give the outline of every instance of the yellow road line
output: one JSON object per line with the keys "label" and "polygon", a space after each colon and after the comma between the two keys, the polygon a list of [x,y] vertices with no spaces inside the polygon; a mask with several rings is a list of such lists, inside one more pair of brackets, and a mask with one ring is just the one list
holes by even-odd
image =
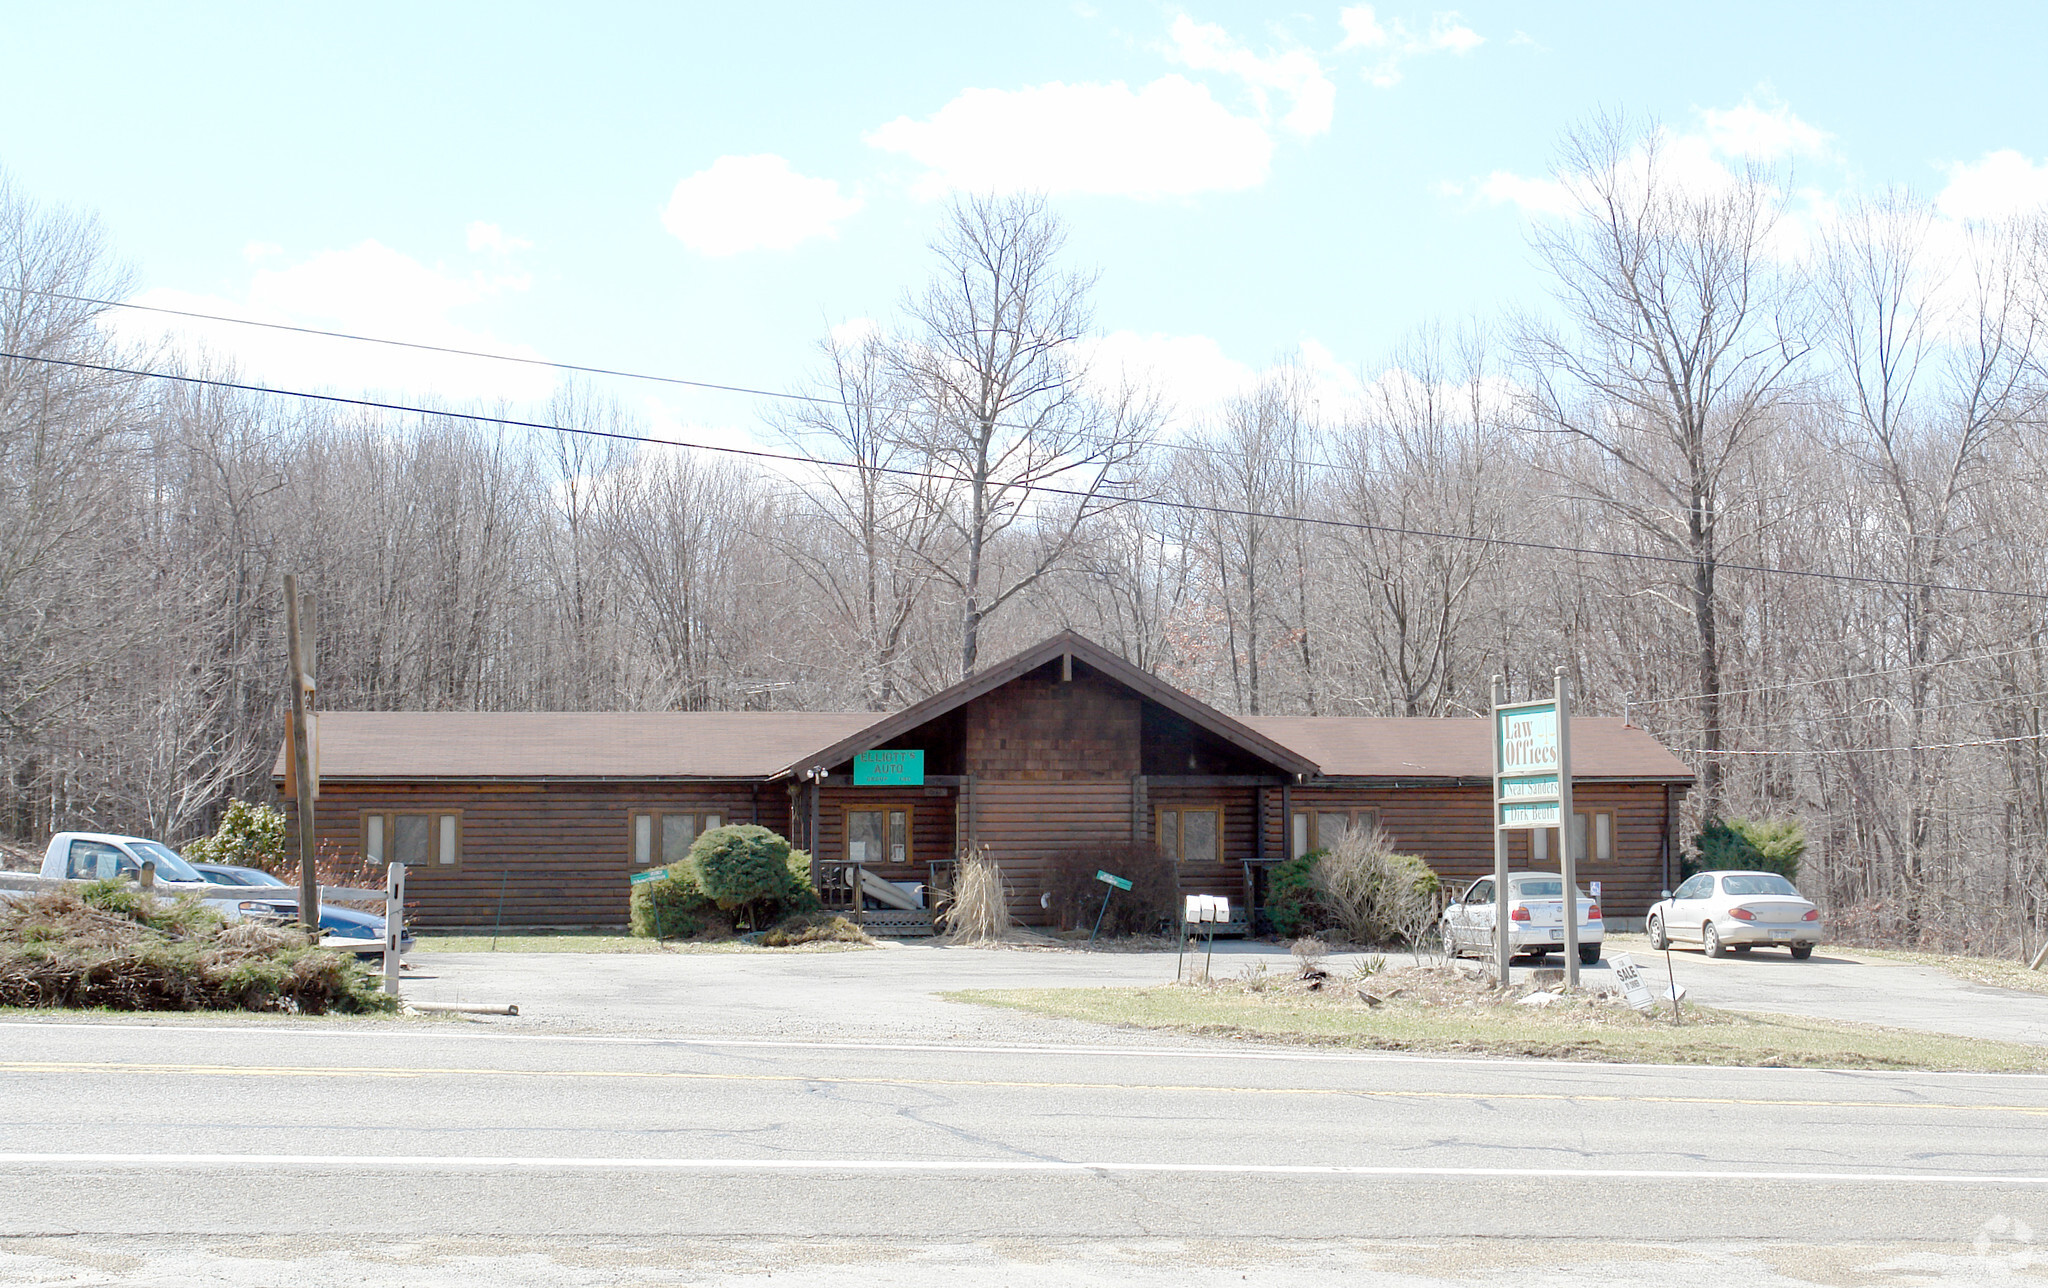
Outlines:
{"label": "yellow road line", "polygon": [[1930,1110],[2048,1115],[2048,1105],[1966,1104],[1941,1102],[1758,1098],[1642,1094],[1231,1086],[1227,1085],[1066,1082],[898,1076],[866,1076],[618,1070],[529,1070],[473,1067],[224,1065],[185,1063],[64,1062],[0,1061],[0,1074],[140,1074],[154,1076],[411,1079],[454,1077],[514,1079],[721,1082],[782,1084],[940,1087],[1020,1090],[1331,1097],[1402,1100],[1501,1101],[1580,1103],[1617,1103],[1819,1109]]}

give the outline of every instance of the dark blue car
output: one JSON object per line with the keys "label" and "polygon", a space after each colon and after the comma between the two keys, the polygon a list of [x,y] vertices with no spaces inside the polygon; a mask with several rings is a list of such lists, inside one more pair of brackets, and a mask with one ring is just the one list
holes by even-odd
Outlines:
{"label": "dark blue car", "polygon": [[[298,908],[297,889],[269,872],[243,866],[202,862],[192,864],[210,883],[224,886],[261,887],[260,900],[276,907],[280,915],[296,918]],[[380,952],[387,925],[385,917],[369,912],[322,903],[319,908],[319,924],[330,936],[341,939],[374,941],[377,946],[355,949],[360,954]],[[401,952],[409,951],[415,942],[409,932],[401,940]]]}

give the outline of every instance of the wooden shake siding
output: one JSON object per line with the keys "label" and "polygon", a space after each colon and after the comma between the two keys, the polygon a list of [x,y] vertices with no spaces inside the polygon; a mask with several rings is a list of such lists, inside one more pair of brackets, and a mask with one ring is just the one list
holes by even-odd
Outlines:
{"label": "wooden shake siding", "polygon": [[727,783],[582,783],[557,781],[544,784],[358,784],[324,782],[316,810],[318,840],[352,859],[362,854],[361,819],[365,813],[455,812],[461,815],[461,862],[452,870],[431,865],[408,867],[407,890],[413,921],[424,928],[494,925],[502,885],[505,926],[619,926],[627,922],[631,855],[628,814],[638,810],[719,811],[727,823],[754,823],[757,800],[762,824],[779,830],[787,801],[780,789]]}
{"label": "wooden shake siding", "polygon": [[[1493,870],[1489,785],[1406,785],[1398,786],[1296,786],[1290,792],[1292,809],[1374,809],[1401,851],[1422,856],[1447,883],[1459,887]],[[1574,788],[1574,810],[1582,812],[1608,812],[1614,815],[1613,857],[1606,864],[1592,858],[1578,866],[1578,882],[1602,881],[1602,910],[1618,917],[1642,917],[1663,888],[1662,851],[1666,825],[1666,794],[1663,784],[1581,784]],[[1270,854],[1283,856],[1285,840],[1279,826],[1278,791],[1268,791]],[[1509,864],[1514,870],[1530,866],[1528,834],[1510,837]],[[1555,870],[1558,856],[1554,847],[1546,867]]]}
{"label": "wooden shake siding", "polygon": [[1044,924],[1049,916],[1039,907],[1039,895],[1046,887],[1049,857],[1064,851],[1100,843],[1128,843],[1131,839],[1131,781],[1127,779],[1055,782],[977,779],[973,785],[977,839],[1002,868],[1013,919],[1029,924]]}

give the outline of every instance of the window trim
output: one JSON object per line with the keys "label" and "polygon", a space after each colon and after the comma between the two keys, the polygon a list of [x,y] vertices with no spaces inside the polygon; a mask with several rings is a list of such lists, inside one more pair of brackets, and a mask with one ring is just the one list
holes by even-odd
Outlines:
{"label": "window trim", "polygon": [[[361,811],[359,815],[358,851],[366,861],[382,864],[399,861],[391,857],[396,838],[397,820],[402,817],[420,817],[428,820],[428,862],[407,864],[408,871],[435,871],[460,870],[466,856],[466,821],[461,808],[408,809],[388,808]],[[441,859],[450,838],[450,819],[453,823],[452,835],[454,858],[448,862]],[[378,834],[373,849],[372,830]]]}
{"label": "window trim", "polygon": [[[1199,861],[1185,859],[1185,815],[1192,813],[1207,813],[1215,819],[1215,858],[1208,861],[1218,864],[1227,863],[1224,826],[1226,821],[1226,810],[1220,803],[1187,805],[1177,804],[1164,804],[1155,806],[1153,835],[1155,845],[1168,854],[1175,864]],[[1164,816],[1169,813],[1176,814],[1176,824],[1170,845],[1164,834]]]}
{"label": "window trim", "polygon": [[[691,843],[706,832],[705,820],[712,817],[719,818],[719,827],[727,824],[727,812],[722,809],[695,808],[687,809],[668,809],[656,807],[637,807],[628,809],[625,855],[627,865],[632,868],[650,870],[671,865],[662,861],[662,818],[676,816],[691,816],[695,820]],[[649,819],[650,844],[647,859],[639,858],[638,835],[640,818]]]}
{"label": "window trim", "polygon": [[[877,813],[885,815],[899,811],[904,814],[904,857],[900,865],[886,856],[880,861],[861,859],[862,867],[907,867],[917,862],[915,837],[916,805],[908,801],[860,801],[841,804],[840,839],[841,854],[846,862],[855,862],[851,857],[851,815],[855,813]],[[883,826],[886,832],[888,822],[885,816]]]}
{"label": "window trim", "polygon": [[1293,808],[1293,815],[1288,824],[1288,841],[1290,846],[1305,838],[1306,844],[1292,850],[1289,857],[1296,858],[1315,850],[1324,848],[1320,838],[1320,815],[1325,814],[1340,814],[1346,816],[1348,830],[1360,829],[1362,818],[1370,818],[1375,826],[1379,825],[1381,810],[1380,806],[1346,806],[1326,808],[1314,803],[1297,804]]}

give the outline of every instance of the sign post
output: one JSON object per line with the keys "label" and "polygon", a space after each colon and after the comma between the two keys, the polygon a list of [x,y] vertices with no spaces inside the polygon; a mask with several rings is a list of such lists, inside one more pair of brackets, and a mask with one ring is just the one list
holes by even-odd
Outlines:
{"label": "sign post", "polygon": [[[649,891],[649,905],[656,933],[657,943],[662,943],[664,939],[661,923],[659,892]],[[664,867],[631,874],[629,878],[629,885],[635,885],[666,878],[669,870]]]}
{"label": "sign post", "polygon": [[387,880],[385,892],[385,914],[386,928],[383,955],[383,990],[388,994],[398,994],[401,962],[401,946],[403,938],[403,915],[406,867],[403,863],[393,862],[387,865]]}
{"label": "sign post", "polygon": [[1495,675],[1493,698],[1495,779],[1494,805],[1495,853],[1495,925],[1498,975],[1503,986],[1509,982],[1511,947],[1507,883],[1507,833],[1557,828],[1561,854],[1563,943],[1568,984],[1578,985],[1578,914],[1571,826],[1572,817],[1568,694],[1562,666],[1554,674],[1554,690],[1551,699],[1508,703],[1502,677]]}
{"label": "sign post", "polygon": [[1098,869],[1095,879],[1104,883],[1107,887],[1101,907],[1089,941],[1091,947],[1095,943],[1111,897],[1118,888],[1129,892],[1133,887],[1133,882]]}

